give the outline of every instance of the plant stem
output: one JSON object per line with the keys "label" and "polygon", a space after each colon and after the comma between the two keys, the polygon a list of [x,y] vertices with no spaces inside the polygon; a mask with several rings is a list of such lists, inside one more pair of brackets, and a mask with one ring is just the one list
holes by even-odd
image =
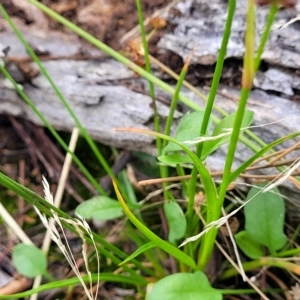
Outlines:
{"label": "plant stem", "polygon": [[283,250],[278,253],[277,254],[278,257],[285,257],[298,256],[298,255],[300,252],[300,247],[297,247],[297,248],[285,250]]}
{"label": "plant stem", "polygon": [[[169,114],[167,118],[166,124],[164,132],[165,135],[169,135],[170,134],[171,126],[173,121],[173,117],[175,112],[179,97],[180,91],[181,89],[188,70],[188,67],[193,54],[193,51],[190,56],[189,56],[182,69],[176,85],[175,91],[170,105],[170,110]],[[167,140],[164,140],[163,142],[163,146],[164,148],[167,144]]]}
{"label": "plant stem", "polygon": [[246,46],[244,58],[244,65],[242,81],[242,88],[240,98],[232,133],[225,164],[223,176],[219,194],[218,204],[220,209],[222,207],[226,192],[229,181],[229,177],[231,172],[231,169],[235,154],[236,148],[240,133],[240,130],[248,98],[252,87],[252,83],[254,78],[254,52],[255,30],[255,4],[254,0],[248,0],[247,27],[245,39],[245,44]]}
{"label": "plant stem", "polygon": [[[230,36],[233,18],[235,10],[236,4],[236,0],[229,0],[228,12],[224,30],[222,42],[214,74],[209,96],[207,100],[202,123],[200,131],[200,136],[204,136],[207,134],[208,126],[212,113],[212,111],[219,84],[226,55],[227,47]],[[189,182],[188,189],[188,194],[189,200],[187,210],[187,217],[189,223],[193,215],[194,211],[194,200],[196,191],[197,173],[197,169],[194,165],[192,172],[192,177]],[[196,155],[201,159],[201,155],[202,151],[203,143],[197,145]],[[209,205],[209,201],[207,204]]]}
{"label": "plant stem", "polygon": [[[254,76],[254,52],[255,30],[255,4],[254,0],[248,0],[247,25],[245,40],[245,47],[246,45],[244,60],[244,67],[242,81],[242,88],[238,107],[227,154],[226,159],[222,181],[220,188],[216,206],[216,209],[208,211],[207,216],[207,223],[217,220],[219,218],[229,182],[232,164],[234,159],[237,143],[239,139],[241,125],[246,107],[248,97],[251,89]],[[204,269],[212,253],[217,232],[217,229],[213,228],[208,233],[204,235],[200,250],[201,254],[198,261],[198,266],[200,269]],[[206,208],[210,209],[209,204]]]}
{"label": "plant stem", "polygon": [[[144,53],[144,57],[146,66],[146,71],[150,74],[152,73],[151,68],[149,56],[148,44],[144,25],[144,21],[141,4],[141,0],[136,0],[136,4],[138,17],[140,28],[141,34]],[[154,114],[154,122],[155,130],[156,132],[160,132],[160,121],[156,103],[155,96],[154,85],[152,81],[148,79],[149,89],[149,93],[152,100],[152,106]],[[161,139],[157,138],[159,139],[156,139],[156,145],[158,153],[160,156],[162,150]]]}
{"label": "plant stem", "polygon": [[[279,258],[271,257],[263,257],[256,260],[251,261],[243,263],[243,268],[245,271],[249,271],[260,268],[263,266],[268,266],[281,268],[286,270],[289,271],[293,272],[298,275],[300,274],[300,266],[296,264]],[[234,276],[238,274],[237,270],[233,268],[230,268],[223,273],[219,279],[224,280]]]}
{"label": "plant stem", "polygon": [[260,45],[259,45],[254,63],[254,68],[255,72],[257,71],[260,65],[262,55],[269,37],[272,25],[275,19],[276,15],[278,11],[278,4],[274,2],[275,3],[272,2],[271,6],[270,4],[270,9],[268,17],[264,31],[261,37]]}

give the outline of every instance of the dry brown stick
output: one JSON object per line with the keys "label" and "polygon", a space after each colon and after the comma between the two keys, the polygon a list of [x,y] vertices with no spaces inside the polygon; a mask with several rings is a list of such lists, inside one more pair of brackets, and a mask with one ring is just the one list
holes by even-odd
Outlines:
{"label": "dry brown stick", "polygon": [[[90,60],[96,60],[98,61],[106,59],[110,57],[110,56],[103,53],[103,54],[95,56],[95,55],[74,54],[67,56],[69,55],[59,55],[55,56],[50,54],[48,55],[40,55],[39,58],[40,61],[46,61],[65,60],[79,60],[77,61],[85,60],[83,61]],[[29,63],[34,61],[31,57],[26,57],[8,56],[7,58],[8,62],[13,62],[17,64],[22,63]]]}
{"label": "dry brown stick", "polygon": [[[35,141],[32,137],[28,135],[26,131],[13,117],[9,116],[11,122],[15,129],[18,133],[20,137],[27,145],[32,158],[33,163],[35,168],[38,172],[40,178],[36,178],[41,180],[41,176],[36,158],[36,155],[43,164],[47,171],[49,176],[58,180],[61,169],[61,165],[64,159],[62,154],[54,144],[52,140],[45,134],[43,130],[32,123],[28,121],[24,121],[27,127],[30,131],[34,133]],[[82,198],[72,187],[68,182],[66,188],[67,192],[74,198],[79,202],[83,202]],[[72,170],[81,180],[81,182],[86,183],[83,176],[77,175],[78,171],[73,166]],[[43,144],[39,147],[36,142]],[[88,187],[90,187],[90,184],[84,184]]]}
{"label": "dry brown stick", "polygon": [[271,153],[267,154],[255,160],[253,164],[255,164],[261,161],[264,161],[281,153],[285,151],[285,149],[284,149]]}
{"label": "dry brown stick", "polygon": [[[165,182],[171,182],[178,181],[187,180],[191,178],[191,175],[186,175],[182,176],[176,176],[165,178],[158,178],[154,179],[144,180],[138,182],[139,185],[148,185],[157,184]],[[275,178],[285,176],[281,174],[263,175],[255,175],[243,173],[239,175],[239,177],[257,179],[261,180],[263,179],[270,180]],[[215,177],[221,176],[223,175],[223,171],[218,171],[220,172],[212,172],[211,171],[210,176]],[[296,176],[300,175],[300,172],[295,172],[290,175],[292,176]],[[200,178],[200,175],[198,174],[197,178]],[[267,167],[271,167],[273,166],[269,166]]]}
{"label": "dry brown stick", "polygon": [[292,146],[286,149],[276,157],[272,159],[269,163],[271,165],[277,161],[299,147],[300,145],[300,141],[298,142]]}
{"label": "dry brown stick", "polygon": [[[53,177],[58,181],[60,176],[61,168],[62,163],[63,165],[64,158],[62,154],[54,143],[47,135],[41,127],[37,127],[34,123],[28,122],[28,125],[35,134],[35,138],[37,139],[38,144],[41,144],[41,148],[44,154],[47,159],[51,164],[53,168],[53,173],[54,173]],[[84,201],[80,195],[75,191],[69,182],[67,182],[66,187],[66,191],[75,199],[80,203]]]}
{"label": "dry brown stick", "polygon": [[247,168],[246,171],[251,170],[263,169],[267,168],[276,167],[280,166],[289,165],[293,163],[294,163],[295,159],[287,159],[289,160],[284,160],[277,162],[276,162],[273,164],[272,165],[268,164],[264,165],[252,166]]}
{"label": "dry brown stick", "polygon": [[11,295],[22,292],[30,288],[32,281],[32,280],[25,277],[18,277],[20,278],[16,278],[11,281],[6,285],[0,288],[0,295]]}
{"label": "dry brown stick", "polygon": [[[185,175],[183,176],[177,176],[165,178],[161,178],[145,180],[138,182],[139,185],[145,185],[156,184],[164,182],[172,182],[176,181],[187,180],[191,178],[191,175]],[[269,164],[262,166],[257,166],[247,167],[246,171],[250,170],[254,170],[264,168],[276,167],[293,163],[294,162],[293,158],[288,160],[287,160],[282,161],[271,164],[273,165]],[[240,177],[258,179],[262,180],[263,179],[271,180],[277,177],[281,177],[283,175],[278,174],[270,175],[253,175],[243,173],[239,175]],[[287,149],[284,149],[278,151],[274,153],[269,154],[258,159],[252,164],[254,164],[267,159],[274,156],[279,153],[280,154],[285,153]],[[222,176],[224,172],[221,171],[217,172],[213,172],[209,174],[213,177]],[[295,146],[288,148],[289,149],[293,148],[290,152],[298,148],[300,144],[300,142]],[[298,176],[300,174],[299,172],[295,172],[290,175],[294,176]],[[198,178],[200,178],[200,175],[198,175]]]}
{"label": "dry brown stick", "polygon": [[273,153],[271,153],[259,158],[256,160],[255,160],[253,164],[255,164],[261,161],[263,161],[280,154],[286,151],[286,149],[282,149],[282,150],[277,151]]}
{"label": "dry brown stick", "polygon": [[[285,174],[279,174],[263,175],[258,175],[246,174],[242,173],[241,175],[240,173],[240,177],[247,178],[257,179],[262,180],[262,179],[271,180],[277,178],[279,178],[285,176]],[[290,174],[290,176],[299,176],[300,174],[300,172],[298,171]]]}
{"label": "dry brown stick", "polygon": [[296,298],[292,297],[292,296],[288,290],[288,288],[284,282],[279,278],[271,272],[267,270],[265,272],[267,276],[268,276],[274,281],[275,281],[278,285],[283,291],[285,295],[286,299],[287,300],[292,300]]}

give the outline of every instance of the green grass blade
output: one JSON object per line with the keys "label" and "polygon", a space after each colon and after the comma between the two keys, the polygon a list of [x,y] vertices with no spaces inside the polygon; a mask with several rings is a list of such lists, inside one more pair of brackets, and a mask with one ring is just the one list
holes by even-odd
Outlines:
{"label": "green grass blade", "polygon": [[[218,199],[216,205],[216,209],[211,214],[207,213],[207,223],[217,220],[219,218],[229,182],[229,178],[231,171],[232,163],[233,163],[237,145],[239,139],[241,126],[252,83],[254,76],[254,53],[255,31],[255,5],[254,0],[248,0],[247,23],[245,38],[245,45],[244,66],[242,82],[243,87],[242,88],[233,129],[229,145],[225,163],[223,176]],[[198,261],[198,266],[203,270],[206,266],[212,253],[216,237],[217,231],[215,228],[203,236],[203,241],[200,248],[201,255]]]}
{"label": "green grass blade", "polygon": [[116,131],[123,131],[135,133],[140,133],[149,135],[157,137],[159,137],[175,144],[181,147],[183,151],[185,151],[192,160],[194,164],[195,164],[200,175],[202,180],[207,198],[207,204],[211,206],[213,210],[214,205],[216,205],[217,197],[217,193],[215,185],[208,171],[200,159],[190,150],[185,146],[172,137],[149,130],[142,129],[128,128],[119,128],[121,129],[116,129]]}
{"label": "green grass blade", "polygon": [[260,44],[257,50],[256,59],[255,57],[254,67],[255,71],[257,71],[260,65],[262,55],[269,37],[273,23],[275,19],[276,15],[278,11],[278,3],[274,2],[275,3],[271,3],[268,17],[264,31],[261,38]]}
{"label": "green grass blade", "polygon": [[[144,25],[144,21],[141,3],[141,0],[136,0],[137,13],[139,22],[142,40],[146,70],[150,75],[152,73],[151,68],[149,56],[149,52],[147,39]],[[152,81],[148,79],[149,89],[149,93],[152,100],[152,106],[154,114],[154,124],[155,130],[156,132],[160,132],[160,118],[158,112],[156,103],[154,85]],[[160,139],[156,139],[156,144],[157,150],[160,155],[162,148],[161,140]]]}
{"label": "green grass blade", "polygon": [[141,246],[133,253],[129,256],[123,261],[120,264],[120,265],[124,264],[128,262],[134,258],[135,258],[144,252],[153,248],[157,246],[156,245],[154,242],[149,242]]}
{"label": "green grass blade", "polygon": [[[65,279],[41,285],[40,287],[21,293],[19,293],[12,295],[0,295],[0,299],[16,299],[27,297],[33,294],[42,292],[43,291],[52,290],[58,288],[62,288],[74,286],[80,284],[79,278],[75,278]],[[110,273],[100,273],[100,282],[112,282],[128,284],[133,285],[138,285],[145,286],[145,282],[141,281],[126,275],[117,275]],[[93,282],[97,282],[98,274],[91,274]],[[85,274],[82,278],[84,282],[89,282],[89,276]]]}
{"label": "green grass blade", "polygon": [[70,218],[67,214],[63,212],[56,207],[52,205],[42,197],[22,185],[11,179],[7,176],[1,172],[0,173],[0,183],[8,189],[14,192],[18,195],[25,199],[28,202],[34,205],[44,213],[49,216],[52,216],[50,209],[54,211],[61,217],[66,218]]}
{"label": "green grass blade", "polygon": [[[203,121],[199,130],[200,132],[200,136],[206,136],[211,117],[215,99],[221,76],[224,62],[226,56],[227,48],[231,31],[232,23],[236,5],[236,0],[230,0],[228,6],[228,12],[225,25],[221,47],[219,53],[217,62],[209,95],[204,112]],[[193,216],[195,193],[196,193],[197,171],[195,166],[192,171],[192,177],[188,185],[188,198],[189,203],[187,213],[187,217],[189,223]],[[200,159],[203,147],[203,142],[197,146],[196,154]],[[192,232],[187,232],[188,236]],[[190,230],[194,230],[191,227]]]}
{"label": "green grass blade", "polygon": [[130,210],[124,201],[114,181],[113,182],[114,186],[117,197],[122,206],[125,213],[130,220],[146,237],[158,247],[179,260],[180,261],[195,270],[196,266],[196,265],[192,258],[188,256],[183,252],[177,248],[162,239],[155,234],[139,221]]}
{"label": "green grass blade", "polygon": [[139,205],[134,189],[127,175],[127,174],[126,170],[122,170],[119,174],[120,183],[123,184],[125,190],[127,195],[128,195],[128,199],[127,203],[133,206],[139,207],[138,209],[136,209],[134,213],[138,217],[141,222],[145,222],[143,220],[142,214],[141,214]]}

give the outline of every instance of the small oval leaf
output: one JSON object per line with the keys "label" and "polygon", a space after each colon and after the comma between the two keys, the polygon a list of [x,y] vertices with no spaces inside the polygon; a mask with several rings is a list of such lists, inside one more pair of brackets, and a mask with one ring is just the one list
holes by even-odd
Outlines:
{"label": "small oval leaf", "polygon": [[219,291],[212,288],[206,276],[200,271],[193,273],[179,273],[168,276],[162,279],[156,283],[146,299],[149,300],[193,300],[197,299],[206,300],[222,300],[222,295]]}
{"label": "small oval leaf", "polygon": [[286,242],[287,239],[283,231],[284,227],[285,208],[283,199],[276,188],[271,191],[258,193],[267,183],[257,185],[261,188],[255,187],[251,188],[247,196],[246,200],[253,198],[244,208],[245,214],[245,229],[254,240],[264,245],[268,248],[272,255],[274,255],[276,251],[282,248]]}
{"label": "small oval leaf", "polygon": [[34,277],[45,274],[47,269],[47,259],[44,253],[40,249],[33,245],[22,244],[18,244],[13,248],[12,257],[13,262],[18,272],[27,277]]}
{"label": "small oval leaf", "polygon": [[239,248],[249,257],[253,259],[255,259],[264,256],[263,248],[261,244],[256,241],[249,235],[247,231],[242,231],[234,235],[234,237]]}
{"label": "small oval leaf", "polygon": [[186,219],[182,209],[178,203],[174,201],[165,201],[164,204],[164,210],[166,217],[169,229],[169,234],[168,239],[170,243],[174,244],[176,240],[183,238],[185,234],[187,225]]}
{"label": "small oval leaf", "polygon": [[123,216],[122,208],[119,202],[108,197],[103,196],[99,196],[86,201],[77,206],[75,213],[81,216],[86,219],[103,220],[103,221],[108,220],[114,219]]}
{"label": "small oval leaf", "polygon": [[[202,124],[204,112],[200,111],[196,111],[191,113],[186,113],[182,119],[181,120],[178,126],[176,131],[175,138],[177,141],[182,142],[186,141],[193,140],[198,137],[199,137],[201,125]],[[163,154],[166,154],[167,152],[174,151],[183,150],[180,146],[175,144],[171,142],[169,142],[165,148],[163,150]]]}

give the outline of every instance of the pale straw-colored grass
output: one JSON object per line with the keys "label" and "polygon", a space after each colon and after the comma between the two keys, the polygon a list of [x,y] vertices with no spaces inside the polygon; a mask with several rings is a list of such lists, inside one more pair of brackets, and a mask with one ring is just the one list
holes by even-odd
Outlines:
{"label": "pale straw-colored grass", "polygon": [[[97,299],[98,288],[100,279],[100,261],[98,252],[96,251],[98,277],[96,291],[95,295],[93,295],[92,287],[93,281],[92,283],[91,273],[89,269],[87,254],[87,245],[85,237],[86,233],[92,241],[93,245],[96,249],[96,246],[93,236],[92,232],[88,224],[81,216],[71,219],[67,219],[59,217],[55,211],[51,210],[53,217],[48,218],[43,214],[39,211],[37,207],[34,207],[44,226],[49,230],[51,238],[57,245],[66,258],[69,264],[81,283],[87,296],[89,300]],[[89,277],[89,288],[83,280],[70,247],[63,227],[61,221],[63,221],[73,226],[77,232],[82,241],[82,253],[86,270]],[[45,198],[50,204],[54,205],[53,197],[50,191],[49,185],[46,179],[43,176],[43,183]],[[60,228],[63,237],[63,241],[61,236],[56,227],[56,225]],[[63,243],[64,239],[65,244]]]}

